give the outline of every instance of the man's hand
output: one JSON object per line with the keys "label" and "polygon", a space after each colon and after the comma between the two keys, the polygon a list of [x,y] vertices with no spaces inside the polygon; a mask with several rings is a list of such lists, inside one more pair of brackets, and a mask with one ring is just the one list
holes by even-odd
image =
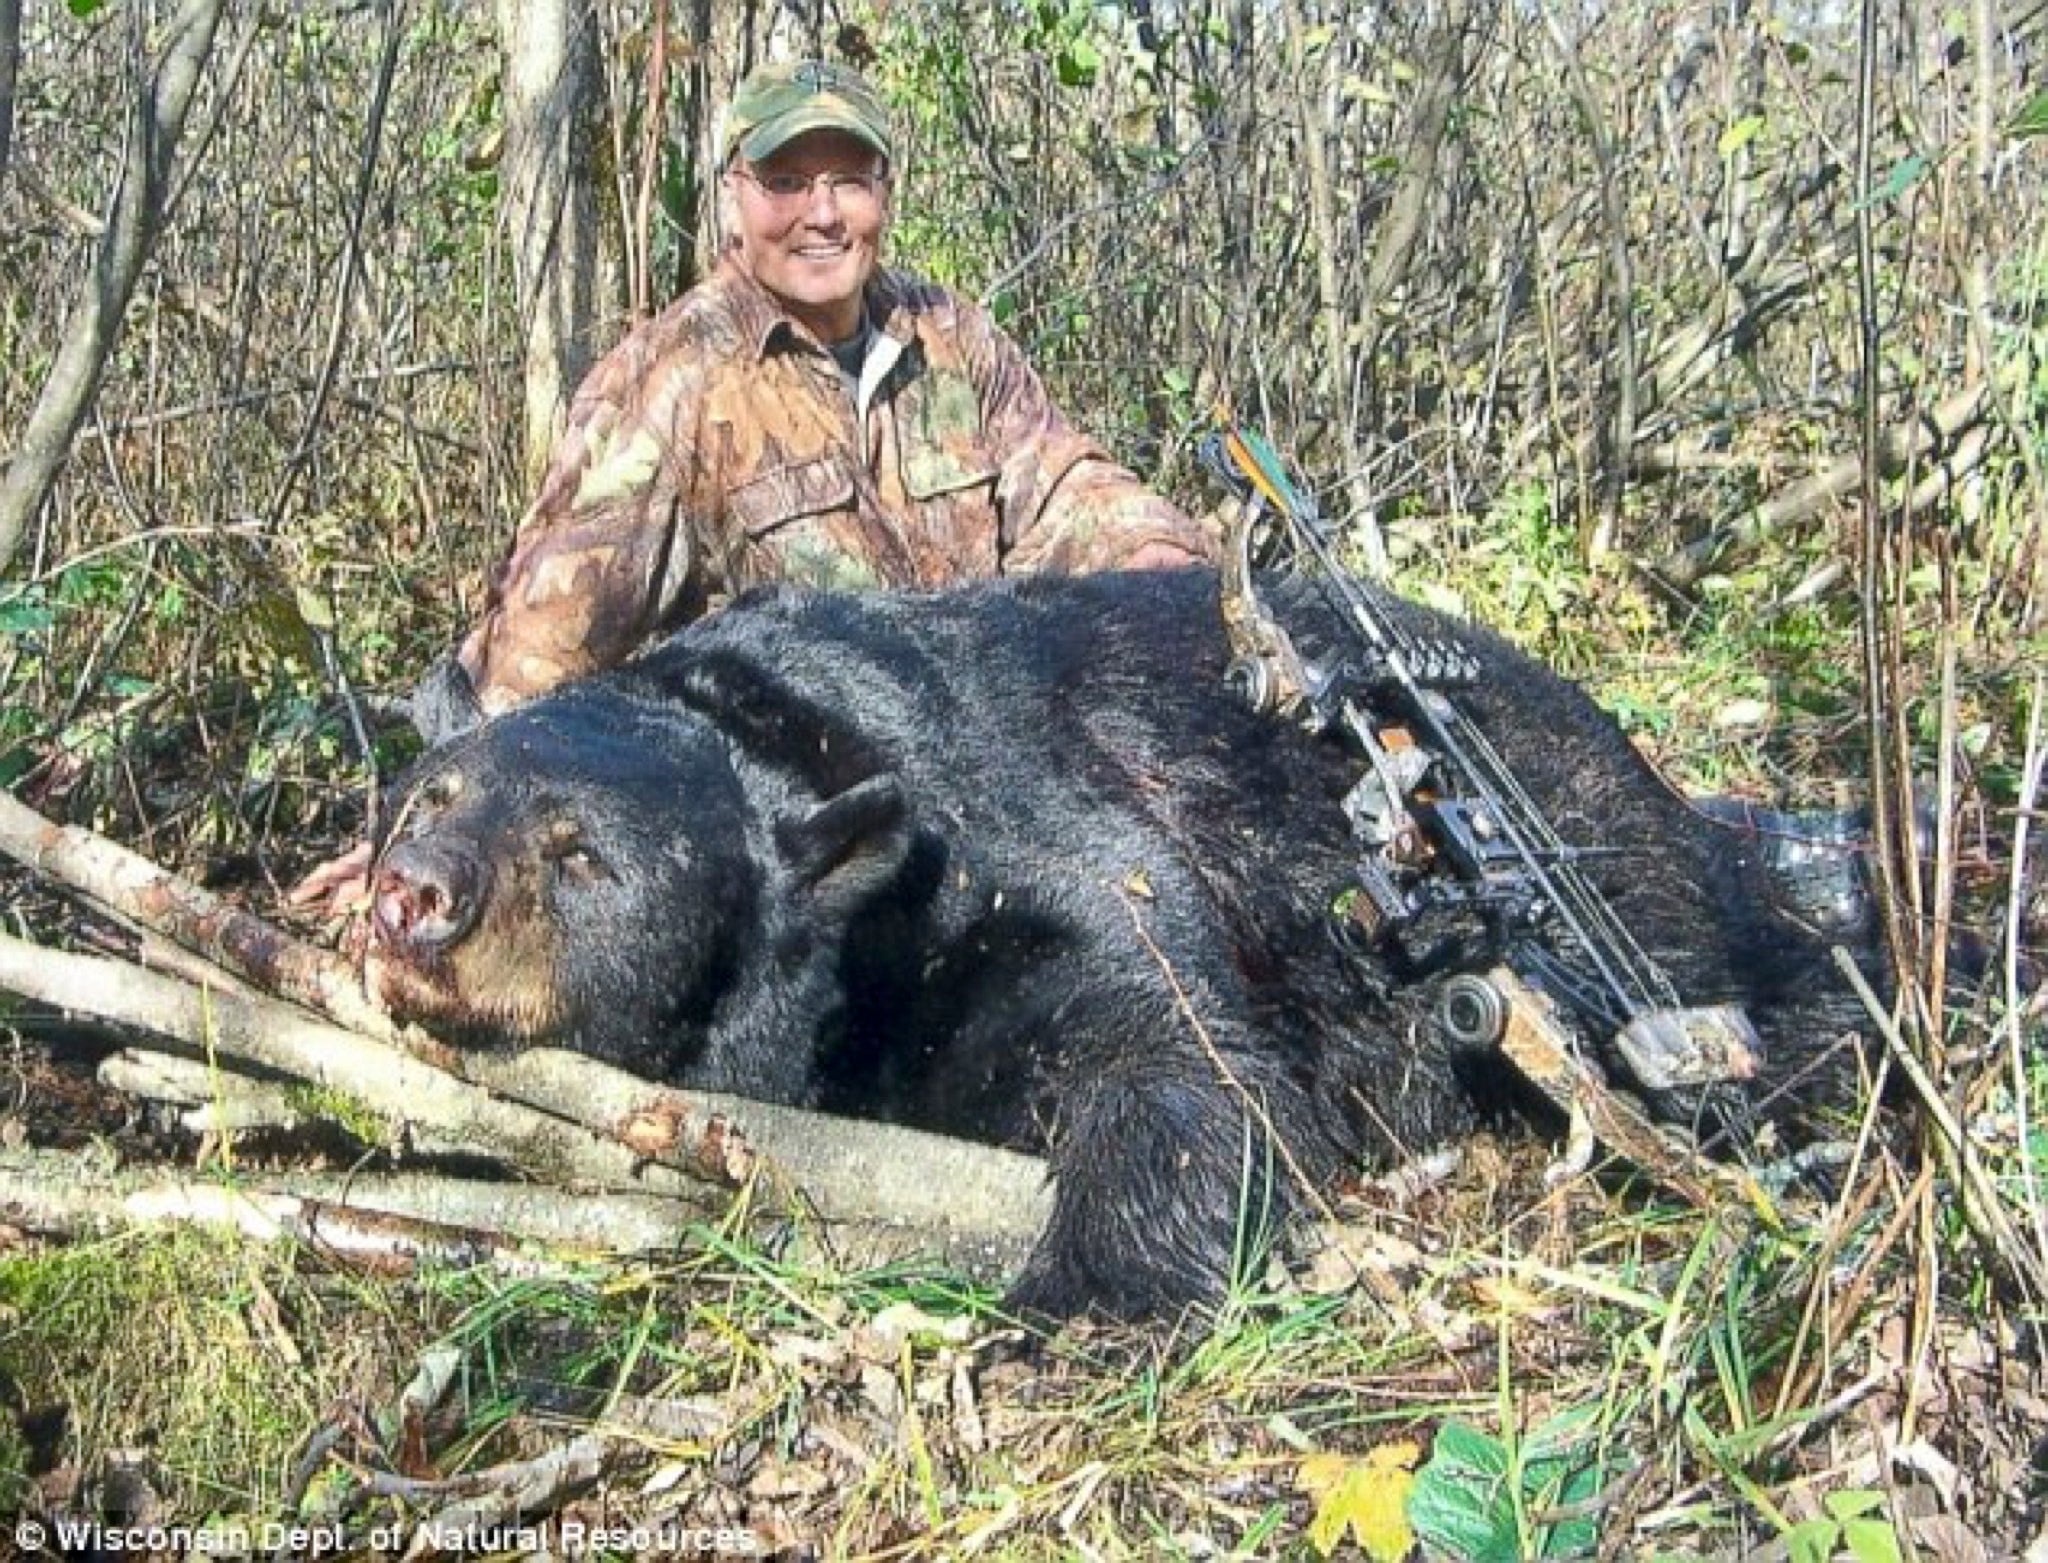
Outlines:
{"label": "man's hand", "polygon": [[363,841],[344,854],[315,868],[288,894],[288,905],[297,908],[310,907],[324,900],[322,915],[329,917],[343,916],[363,909],[369,902],[369,872],[372,860],[372,846]]}

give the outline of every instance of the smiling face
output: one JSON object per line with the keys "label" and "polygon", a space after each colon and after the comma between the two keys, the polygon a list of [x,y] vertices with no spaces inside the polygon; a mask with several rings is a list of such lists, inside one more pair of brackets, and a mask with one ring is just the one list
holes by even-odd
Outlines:
{"label": "smiling face", "polygon": [[854,136],[839,130],[820,130],[798,136],[757,163],[737,156],[727,176],[740,262],[794,317],[825,344],[846,340],[860,328],[863,289],[877,265],[890,213],[886,158]]}

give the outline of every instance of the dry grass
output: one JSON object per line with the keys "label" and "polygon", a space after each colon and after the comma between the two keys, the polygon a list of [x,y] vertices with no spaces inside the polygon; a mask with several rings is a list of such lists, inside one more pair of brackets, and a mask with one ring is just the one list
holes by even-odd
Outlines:
{"label": "dry grass", "polygon": [[[705,1231],[685,1253],[513,1283],[478,1272],[378,1284],[336,1277],[313,1257],[184,1239],[132,1237],[0,1261],[0,1349],[46,1510],[107,1501],[109,1472],[156,1498],[163,1518],[342,1521],[355,1541],[447,1511],[452,1493],[373,1496],[374,1472],[440,1480],[535,1456],[592,1429],[610,1437],[598,1486],[548,1498],[556,1520],[741,1526],[790,1555],[881,1558],[1315,1557],[1316,1455],[1422,1464],[1460,1438],[1494,1449],[1522,1479],[1462,1499],[1507,1550],[1427,1556],[1563,1556],[1597,1536],[1603,1556],[1738,1556],[1794,1538],[1847,1540],[1840,1513],[1945,1556],[1942,1538],[1974,1534],[1997,1556],[2017,1554],[2043,1524],[2033,1461],[2048,1428],[2037,1372],[2040,1318],[1998,1292],[1953,1223],[1946,1191],[1887,1148],[1895,1124],[1833,1201],[1789,1201],[1780,1212],[1673,1210],[1607,1179],[1545,1192],[1539,1144],[1475,1145],[1440,1185],[1408,1202],[1354,1194],[1298,1262],[1215,1319],[1170,1335],[1080,1330],[1039,1342],[995,1315],[989,1292],[915,1267],[868,1272],[775,1258],[763,1243]],[[438,1366],[423,1404],[400,1406],[421,1362]],[[62,1406],[69,1422],[52,1442],[45,1409]]]}

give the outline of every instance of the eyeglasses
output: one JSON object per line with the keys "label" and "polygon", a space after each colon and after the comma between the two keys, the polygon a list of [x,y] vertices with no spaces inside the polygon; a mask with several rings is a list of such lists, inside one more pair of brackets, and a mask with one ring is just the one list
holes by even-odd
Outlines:
{"label": "eyeglasses", "polygon": [[814,188],[820,184],[841,206],[856,207],[876,202],[889,179],[885,173],[854,173],[830,170],[811,175],[780,171],[763,174],[743,164],[735,164],[733,171],[755,185],[775,207],[788,210],[809,204]]}

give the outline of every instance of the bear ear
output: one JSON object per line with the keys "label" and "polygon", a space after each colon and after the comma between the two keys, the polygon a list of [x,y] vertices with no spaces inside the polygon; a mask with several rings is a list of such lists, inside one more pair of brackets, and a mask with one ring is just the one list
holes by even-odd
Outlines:
{"label": "bear ear", "polygon": [[677,648],[691,651],[687,659],[657,657],[633,666],[637,674],[654,680],[664,694],[699,712],[746,752],[768,764],[790,769],[813,791],[837,797],[880,772],[887,762],[855,725],[785,682],[776,671],[747,656],[721,649]]}
{"label": "bear ear", "polygon": [[868,778],[800,816],[785,817],[775,825],[776,842],[788,866],[826,912],[848,913],[897,873],[908,857],[911,836],[908,801],[900,780],[893,773]]}
{"label": "bear ear", "polygon": [[411,723],[431,750],[482,724],[486,717],[468,674],[451,651],[439,659],[406,702]]}

